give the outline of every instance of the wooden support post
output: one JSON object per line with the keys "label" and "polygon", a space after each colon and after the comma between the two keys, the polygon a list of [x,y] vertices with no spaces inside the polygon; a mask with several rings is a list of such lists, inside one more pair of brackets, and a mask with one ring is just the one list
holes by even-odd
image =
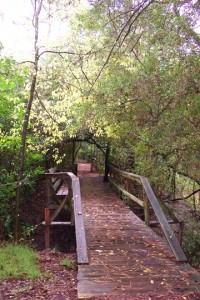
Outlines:
{"label": "wooden support post", "polygon": [[146,225],[149,226],[150,224],[149,216],[149,212],[150,204],[145,192],[143,188],[143,193],[144,209],[144,216]]}
{"label": "wooden support post", "polygon": [[183,235],[184,223],[182,220],[179,224],[180,225],[179,230],[178,240],[180,245],[182,245],[182,239]]}
{"label": "wooden support post", "polygon": [[47,190],[46,201],[44,215],[45,213],[44,219],[45,217],[45,249],[51,248],[50,247],[50,227],[49,223],[50,213],[49,206],[50,204],[51,194],[50,181],[51,179],[46,178],[46,188]]}
{"label": "wooden support post", "polygon": [[127,178],[126,177],[125,183],[125,187],[127,191],[127,192],[131,193],[131,192],[130,185],[131,187],[130,183],[131,183],[129,179]]}
{"label": "wooden support post", "polygon": [[48,249],[50,246],[50,228],[49,221],[50,213],[49,208],[45,208],[45,249]]}
{"label": "wooden support post", "polygon": [[70,182],[69,186],[68,201],[70,209],[71,218],[70,222],[71,220],[71,225],[75,225],[74,209],[74,202],[72,188],[72,182]]}
{"label": "wooden support post", "polygon": [[74,200],[72,197],[70,202],[72,203],[70,203],[71,215],[71,225],[75,225],[75,221],[74,210]]}
{"label": "wooden support post", "polygon": [[108,143],[105,154],[105,165],[104,178],[104,182],[108,182],[109,168],[109,158],[110,148],[109,143]]}
{"label": "wooden support post", "polygon": [[72,166],[75,162],[75,149],[76,143],[74,139],[72,142]]}
{"label": "wooden support post", "polygon": [[51,186],[50,188],[51,182],[50,183],[51,179],[46,178],[46,192],[47,190],[46,196],[46,200],[45,207],[49,207],[50,203],[51,195]]}

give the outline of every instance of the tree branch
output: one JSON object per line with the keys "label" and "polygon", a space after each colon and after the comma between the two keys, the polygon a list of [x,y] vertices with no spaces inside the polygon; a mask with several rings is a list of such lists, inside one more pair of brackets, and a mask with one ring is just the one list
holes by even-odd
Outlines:
{"label": "tree branch", "polygon": [[193,192],[187,196],[182,198],[179,198],[171,199],[170,202],[181,200],[185,200],[189,198],[199,192],[200,192],[200,189],[197,190]]}
{"label": "tree branch", "polygon": [[192,175],[189,174],[185,172],[176,170],[175,167],[169,164],[168,167],[175,171],[177,174],[181,175],[190,179],[194,181],[198,184],[200,185],[200,180]]}
{"label": "tree branch", "polygon": [[17,65],[28,63],[35,64],[35,62],[33,61],[25,61],[17,63]]}
{"label": "tree branch", "polygon": [[83,69],[83,66],[81,62],[81,66],[80,64],[81,68],[81,70],[88,83],[91,85],[91,83],[89,79],[88,78],[88,77]]}
{"label": "tree branch", "polygon": [[52,116],[47,109],[45,105],[41,99],[39,97],[37,92],[36,91],[36,95],[39,102],[48,115],[53,121],[59,125],[59,124]]}
{"label": "tree branch", "polygon": [[[140,12],[141,7],[145,4],[144,3],[139,6],[133,13],[129,18],[127,22],[124,25],[121,30],[112,46],[106,59],[103,65],[98,73],[91,86],[88,92],[88,96],[89,96],[94,86],[101,75],[103,71],[107,65],[114,51],[116,46],[127,26],[130,23],[128,30],[125,35],[122,41],[118,47],[116,51],[118,51],[124,41],[128,35],[131,29],[133,24],[146,8],[148,8],[154,1],[155,0],[151,0]],[[133,21],[131,21],[132,19],[135,15],[137,15],[136,16]],[[147,2],[147,1],[148,0],[144,1]],[[138,15],[135,14],[138,13]]]}
{"label": "tree branch", "polygon": [[56,54],[62,55],[60,54],[78,55],[80,55],[78,53],[67,51],[57,51],[49,50],[46,50],[42,51],[39,55],[40,58],[43,54],[47,53]]}

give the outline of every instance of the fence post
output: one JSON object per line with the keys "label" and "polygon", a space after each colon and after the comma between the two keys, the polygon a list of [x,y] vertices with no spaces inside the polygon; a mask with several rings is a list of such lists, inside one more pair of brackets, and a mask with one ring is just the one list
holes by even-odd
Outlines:
{"label": "fence post", "polygon": [[48,249],[50,246],[50,230],[49,219],[50,215],[49,208],[46,207],[45,210],[45,249]]}
{"label": "fence post", "polygon": [[183,232],[184,228],[184,223],[182,220],[179,224],[180,228],[179,226],[179,231],[178,240],[180,245],[182,245]]}
{"label": "fence post", "polygon": [[127,178],[125,181],[125,185],[127,192],[131,193],[131,189],[130,180]]}
{"label": "fence post", "polygon": [[74,201],[75,199],[73,197],[72,186],[72,182],[74,179],[72,178],[70,182],[68,182],[69,184],[69,188],[68,195],[70,210],[71,218],[70,222],[71,220],[71,225],[75,225],[75,221],[74,210]]}
{"label": "fence post", "polygon": [[45,249],[48,249],[50,246],[50,226],[49,222],[50,214],[50,210],[49,208],[51,196],[50,184],[49,179],[46,178],[46,188],[47,192],[46,196],[46,200],[44,212],[45,222]]}
{"label": "fence post", "polygon": [[143,188],[143,193],[144,209],[144,216],[146,225],[149,226],[150,222],[149,217],[149,207],[150,209],[149,201]]}
{"label": "fence post", "polygon": [[108,182],[109,168],[109,159],[110,147],[108,143],[105,154],[105,165],[104,178],[104,182]]}

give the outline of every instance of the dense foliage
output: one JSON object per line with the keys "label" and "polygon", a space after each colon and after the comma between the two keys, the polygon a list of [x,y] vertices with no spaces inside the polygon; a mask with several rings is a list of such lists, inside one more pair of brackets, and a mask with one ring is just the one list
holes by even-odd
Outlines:
{"label": "dense foliage", "polygon": [[[19,164],[19,151],[21,142],[20,138],[21,130],[26,103],[29,69],[20,67],[12,58],[0,56],[0,61],[0,234],[12,235],[12,230],[14,214],[14,200],[16,188],[16,181]],[[27,140],[27,148],[26,163],[23,181],[22,182],[24,194],[33,190],[33,184],[39,173],[40,175],[43,171],[37,163],[43,160],[42,156],[34,150],[35,146],[34,145],[37,141],[35,137],[30,133]]]}
{"label": "dense foliage", "polygon": [[[70,138],[85,139],[89,136],[111,146],[110,160],[122,167],[149,177],[156,187],[170,193],[173,198],[178,191],[181,197],[187,195],[194,187],[198,189],[200,181],[199,165],[200,129],[199,111],[200,107],[200,75],[199,36],[194,29],[198,24],[199,5],[193,1],[132,1],[128,0],[108,1],[89,1],[85,8],[69,1],[43,1],[42,21],[54,25],[60,21],[66,28],[66,34],[54,41],[40,40],[37,45],[37,83],[34,91],[34,98],[26,142],[26,159],[23,180],[34,179],[34,174],[40,173],[44,156],[58,163],[71,160],[70,148],[65,145]],[[12,59],[2,57],[0,63],[0,85],[1,89],[0,120],[1,181],[0,192],[0,215],[12,208],[15,185],[10,184],[16,180],[20,145],[21,141],[20,137],[26,103],[29,93],[31,77],[28,70],[17,65]],[[51,25],[48,32],[50,38]],[[5,215],[1,220],[5,223]],[[80,142],[76,150],[80,148]]]}

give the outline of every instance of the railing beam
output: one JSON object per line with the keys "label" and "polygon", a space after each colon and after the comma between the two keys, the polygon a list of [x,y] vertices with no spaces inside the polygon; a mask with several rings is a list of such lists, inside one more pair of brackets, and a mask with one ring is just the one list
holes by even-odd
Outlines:
{"label": "railing beam", "polygon": [[180,246],[176,237],[165,216],[158,201],[157,200],[155,195],[146,177],[141,176],[141,181],[151,204],[153,209],[160,224],[167,240],[175,256],[177,261],[182,262],[187,261],[187,259],[183,251]]}
{"label": "railing beam", "polygon": [[[181,248],[179,243],[162,210],[161,206],[154,193],[151,187],[147,178],[142,176],[124,171],[121,170],[111,165],[108,167],[110,168],[110,172],[114,171],[114,173],[118,173],[122,175],[124,178],[139,181],[143,188],[144,193],[144,201],[139,200],[139,199],[131,194],[115,183],[114,184],[113,177],[110,181],[126,195],[139,204],[144,207],[145,221],[148,226],[150,222],[149,219],[149,205],[150,203],[152,207],[159,222],[171,249],[173,252],[175,256],[177,261],[182,262],[188,261],[182,249]],[[179,242],[181,240],[182,230],[182,226],[179,238]],[[178,221],[177,217],[176,220]]]}

